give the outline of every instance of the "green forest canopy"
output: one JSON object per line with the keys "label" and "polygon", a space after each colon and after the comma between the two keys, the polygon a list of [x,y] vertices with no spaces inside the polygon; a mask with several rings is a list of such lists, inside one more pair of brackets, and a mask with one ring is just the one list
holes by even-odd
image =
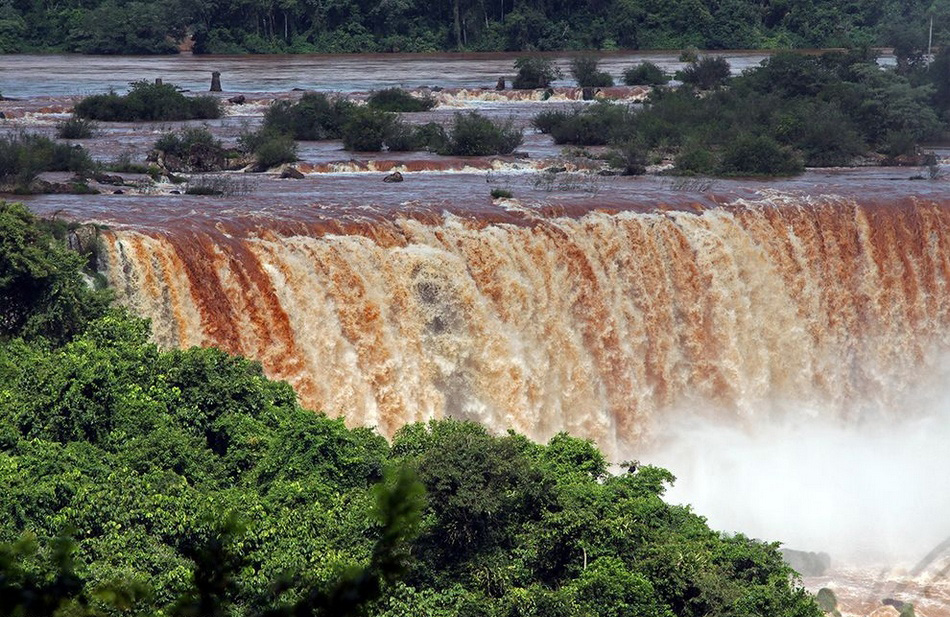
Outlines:
{"label": "green forest canopy", "polygon": [[661,499],[672,474],[648,465],[619,475],[608,475],[606,460],[591,442],[560,434],[543,446],[514,433],[495,437],[476,424],[449,420],[405,426],[390,443],[369,428],[347,428],[342,421],[301,409],[290,386],[264,378],[259,364],[212,349],[162,351],[148,341],[148,324],[106,304],[82,279],[83,258],[66,250],[23,206],[0,203],[0,297],[29,299],[0,319],[0,615],[308,616],[327,615],[514,617],[726,616],[818,617],[822,614],[772,544],[714,532],[687,507],[669,505]]}
{"label": "green forest canopy", "polygon": [[503,50],[652,49],[678,49],[693,46],[706,49],[814,48],[891,45],[926,46],[929,18],[934,17],[936,45],[950,43],[950,3],[939,0],[569,0],[335,0],[324,2],[297,0],[63,0],[0,0],[0,53],[35,51],[61,51],[103,54],[142,54],[175,53],[178,41],[193,34],[198,53],[355,52],[427,52],[462,49],[477,51]]}

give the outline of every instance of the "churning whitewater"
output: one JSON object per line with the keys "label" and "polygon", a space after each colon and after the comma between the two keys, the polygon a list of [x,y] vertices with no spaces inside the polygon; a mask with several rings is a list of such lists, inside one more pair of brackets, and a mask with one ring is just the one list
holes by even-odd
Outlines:
{"label": "churning whitewater", "polygon": [[846,422],[890,412],[898,399],[932,375],[950,337],[950,211],[943,204],[912,199],[859,203],[851,199],[775,193],[706,210],[604,213],[595,210],[579,216],[535,216],[528,224],[484,223],[444,213],[431,220],[403,218],[354,225],[345,233],[282,233],[258,227],[241,234],[215,228],[153,231],[115,229],[106,235],[107,275],[121,301],[152,321],[157,341],[164,346],[213,345],[260,360],[269,376],[290,381],[306,405],[391,434],[406,422],[444,416],[472,419],[497,429],[513,428],[541,440],[561,430],[592,438],[614,455],[649,438],[655,420],[671,409],[700,408],[743,422],[783,414],[827,413]]}

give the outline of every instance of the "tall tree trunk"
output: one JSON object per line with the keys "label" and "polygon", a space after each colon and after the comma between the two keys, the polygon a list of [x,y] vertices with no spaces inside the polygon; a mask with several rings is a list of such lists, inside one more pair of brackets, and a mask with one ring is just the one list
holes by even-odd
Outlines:
{"label": "tall tree trunk", "polygon": [[458,48],[461,49],[463,45],[462,38],[460,12],[460,0],[453,0],[453,5],[454,27],[456,43]]}

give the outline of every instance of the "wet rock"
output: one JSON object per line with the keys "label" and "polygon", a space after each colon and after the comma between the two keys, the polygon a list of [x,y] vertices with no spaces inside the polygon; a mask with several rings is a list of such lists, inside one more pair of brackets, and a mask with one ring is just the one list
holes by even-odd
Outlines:
{"label": "wet rock", "polygon": [[170,191],[170,194],[175,195],[180,195],[181,193],[181,192],[177,190],[174,190]]}
{"label": "wet rock", "polygon": [[506,81],[504,77],[499,77],[497,82],[496,85],[495,89],[499,91],[502,91],[506,89]]}
{"label": "wet rock", "polygon": [[95,181],[101,184],[105,184],[115,186],[122,186],[125,184],[125,180],[121,176],[115,175],[111,175],[103,173],[96,173],[93,177]]}
{"label": "wet rock", "polygon": [[285,165],[281,166],[279,170],[279,177],[283,179],[304,179],[305,175],[295,167],[286,163]]}
{"label": "wet rock", "polygon": [[159,150],[154,150],[148,155],[147,160],[156,163],[164,172],[202,173],[235,170],[241,169],[249,163],[248,156],[243,153],[209,144],[200,144],[193,144],[187,152],[181,155],[166,152]]}
{"label": "wet rock", "polygon": [[290,90],[293,92],[302,92],[306,91],[305,89],[297,87],[295,87]]}
{"label": "wet rock", "polygon": [[30,194],[99,194],[99,191],[90,187],[82,181],[72,181],[66,182],[50,181],[37,178],[32,181],[26,188],[26,192]]}
{"label": "wet rock", "polygon": [[567,171],[567,168],[563,166],[553,166],[545,169],[544,168],[544,172],[549,173],[555,174],[559,173],[563,173]]}
{"label": "wet rock", "polygon": [[210,89],[211,92],[221,92],[222,90],[220,78],[220,72],[216,71],[212,71],[212,79]]}
{"label": "wet rock", "polygon": [[[6,119],[6,117],[5,113],[1,112],[0,113],[0,119]],[[0,100],[2,100],[1,98]]]}
{"label": "wet rock", "polygon": [[601,90],[591,87],[584,87],[582,90],[582,99],[585,101],[590,101],[595,99],[596,95]]}
{"label": "wet rock", "polygon": [[67,247],[71,250],[81,254],[85,254],[95,251],[99,235],[99,231],[94,225],[82,225],[68,232],[67,241]]}
{"label": "wet rock", "polygon": [[882,605],[887,606],[891,606],[895,608],[899,611],[903,610],[907,603],[903,602],[903,601],[891,598],[886,598],[882,600]]}
{"label": "wet rock", "polygon": [[114,189],[113,194],[120,195],[124,194],[124,191],[122,190],[115,190]]}
{"label": "wet rock", "polygon": [[397,171],[390,174],[383,178],[383,182],[392,183],[396,183],[404,181],[403,175]]}
{"label": "wet rock", "polygon": [[909,167],[920,167],[928,165],[930,159],[928,153],[917,153],[894,156],[884,158],[882,164],[886,166]]}
{"label": "wet rock", "polygon": [[822,576],[831,566],[831,558],[827,553],[802,551],[786,548],[781,548],[780,552],[785,562],[800,574],[805,577]]}
{"label": "wet rock", "polygon": [[242,105],[246,103],[246,99],[245,95],[238,95],[228,99],[228,102],[233,104]]}
{"label": "wet rock", "polygon": [[610,177],[623,175],[623,172],[621,170],[613,169],[604,169],[597,172],[598,176]]}

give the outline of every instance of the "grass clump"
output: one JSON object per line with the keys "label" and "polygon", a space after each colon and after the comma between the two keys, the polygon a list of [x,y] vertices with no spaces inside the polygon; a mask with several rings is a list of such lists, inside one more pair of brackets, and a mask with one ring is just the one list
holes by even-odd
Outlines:
{"label": "grass clump", "polygon": [[129,94],[121,95],[114,92],[86,97],[75,105],[74,114],[81,118],[104,121],[173,121],[197,119],[213,119],[221,117],[222,113],[220,102],[212,96],[187,97],[171,84],[159,84],[143,81],[132,82]]}
{"label": "grass clump", "polygon": [[123,152],[109,163],[103,166],[104,171],[108,171],[118,173],[145,174],[149,175],[153,180],[158,181],[163,174],[162,170],[155,164],[133,162],[131,152]]}
{"label": "grass clump", "polygon": [[523,132],[514,126],[513,120],[494,121],[476,112],[456,113],[453,124],[447,134],[445,143],[439,154],[462,156],[482,156],[511,154],[523,141]]}
{"label": "grass clump", "polygon": [[62,139],[87,139],[93,137],[98,128],[98,124],[94,121],[73,115],[69,118],[58,123],[56,127],[57,131],[57,136]]}
{"label": "grass clump", "polygon": [[510,199],[513,195],[511,191],[507,189],[497,188],[491,189],[491,195],[492,199]]}
{"label": "grass clump", "polygon": [[238,178],[226,175],[211,175],[203,174],[192,177],[186,185],[184,193],[188,195],[205,196],[225,196],[244,195],[250,192],[250,187],[245,176]]}
{"label": "grass clump", "polygon": [[669,81],[669,76],[657,65],[648,61],[646,61],[634,67],[629,68],[624,72],[623,77],[624,84],[629,86],[644,85],[655,86],[666,85]]}
{"label": "grass clump", "polygon": [[40,173],[50,171],[70,171],[82,175],[88,174],[94,167],[94,163],[85,150],[78,146],[60,143],[41,135],[24,133],[8,136],[0,136],[0,184],[25,187]]}
{"label": "grass clump", "polygon": [[570,65],[570,72],[576,81],[578,86],[583,88],[592,87],[610,87],[614,85],[614,81],[611,74],[598,70],[598,60],[594,56],[588,55],[583,55],[573,58]]}
{"label": "grass clump", "polygon": [[541,57],[522,57],[515,60],[514,68],[518,71],[512,83],[513,89],[531,89],[548,88],[552,82],[562,76],[560,69],[551,60]]}
{"label": "grass clump", "polygon": [[437,103],[431,96],[417,97],[400,88],[396,87],[372,92],[367,101],[367,105],[380,111],[412,113],[428,111],[435,107]]}

